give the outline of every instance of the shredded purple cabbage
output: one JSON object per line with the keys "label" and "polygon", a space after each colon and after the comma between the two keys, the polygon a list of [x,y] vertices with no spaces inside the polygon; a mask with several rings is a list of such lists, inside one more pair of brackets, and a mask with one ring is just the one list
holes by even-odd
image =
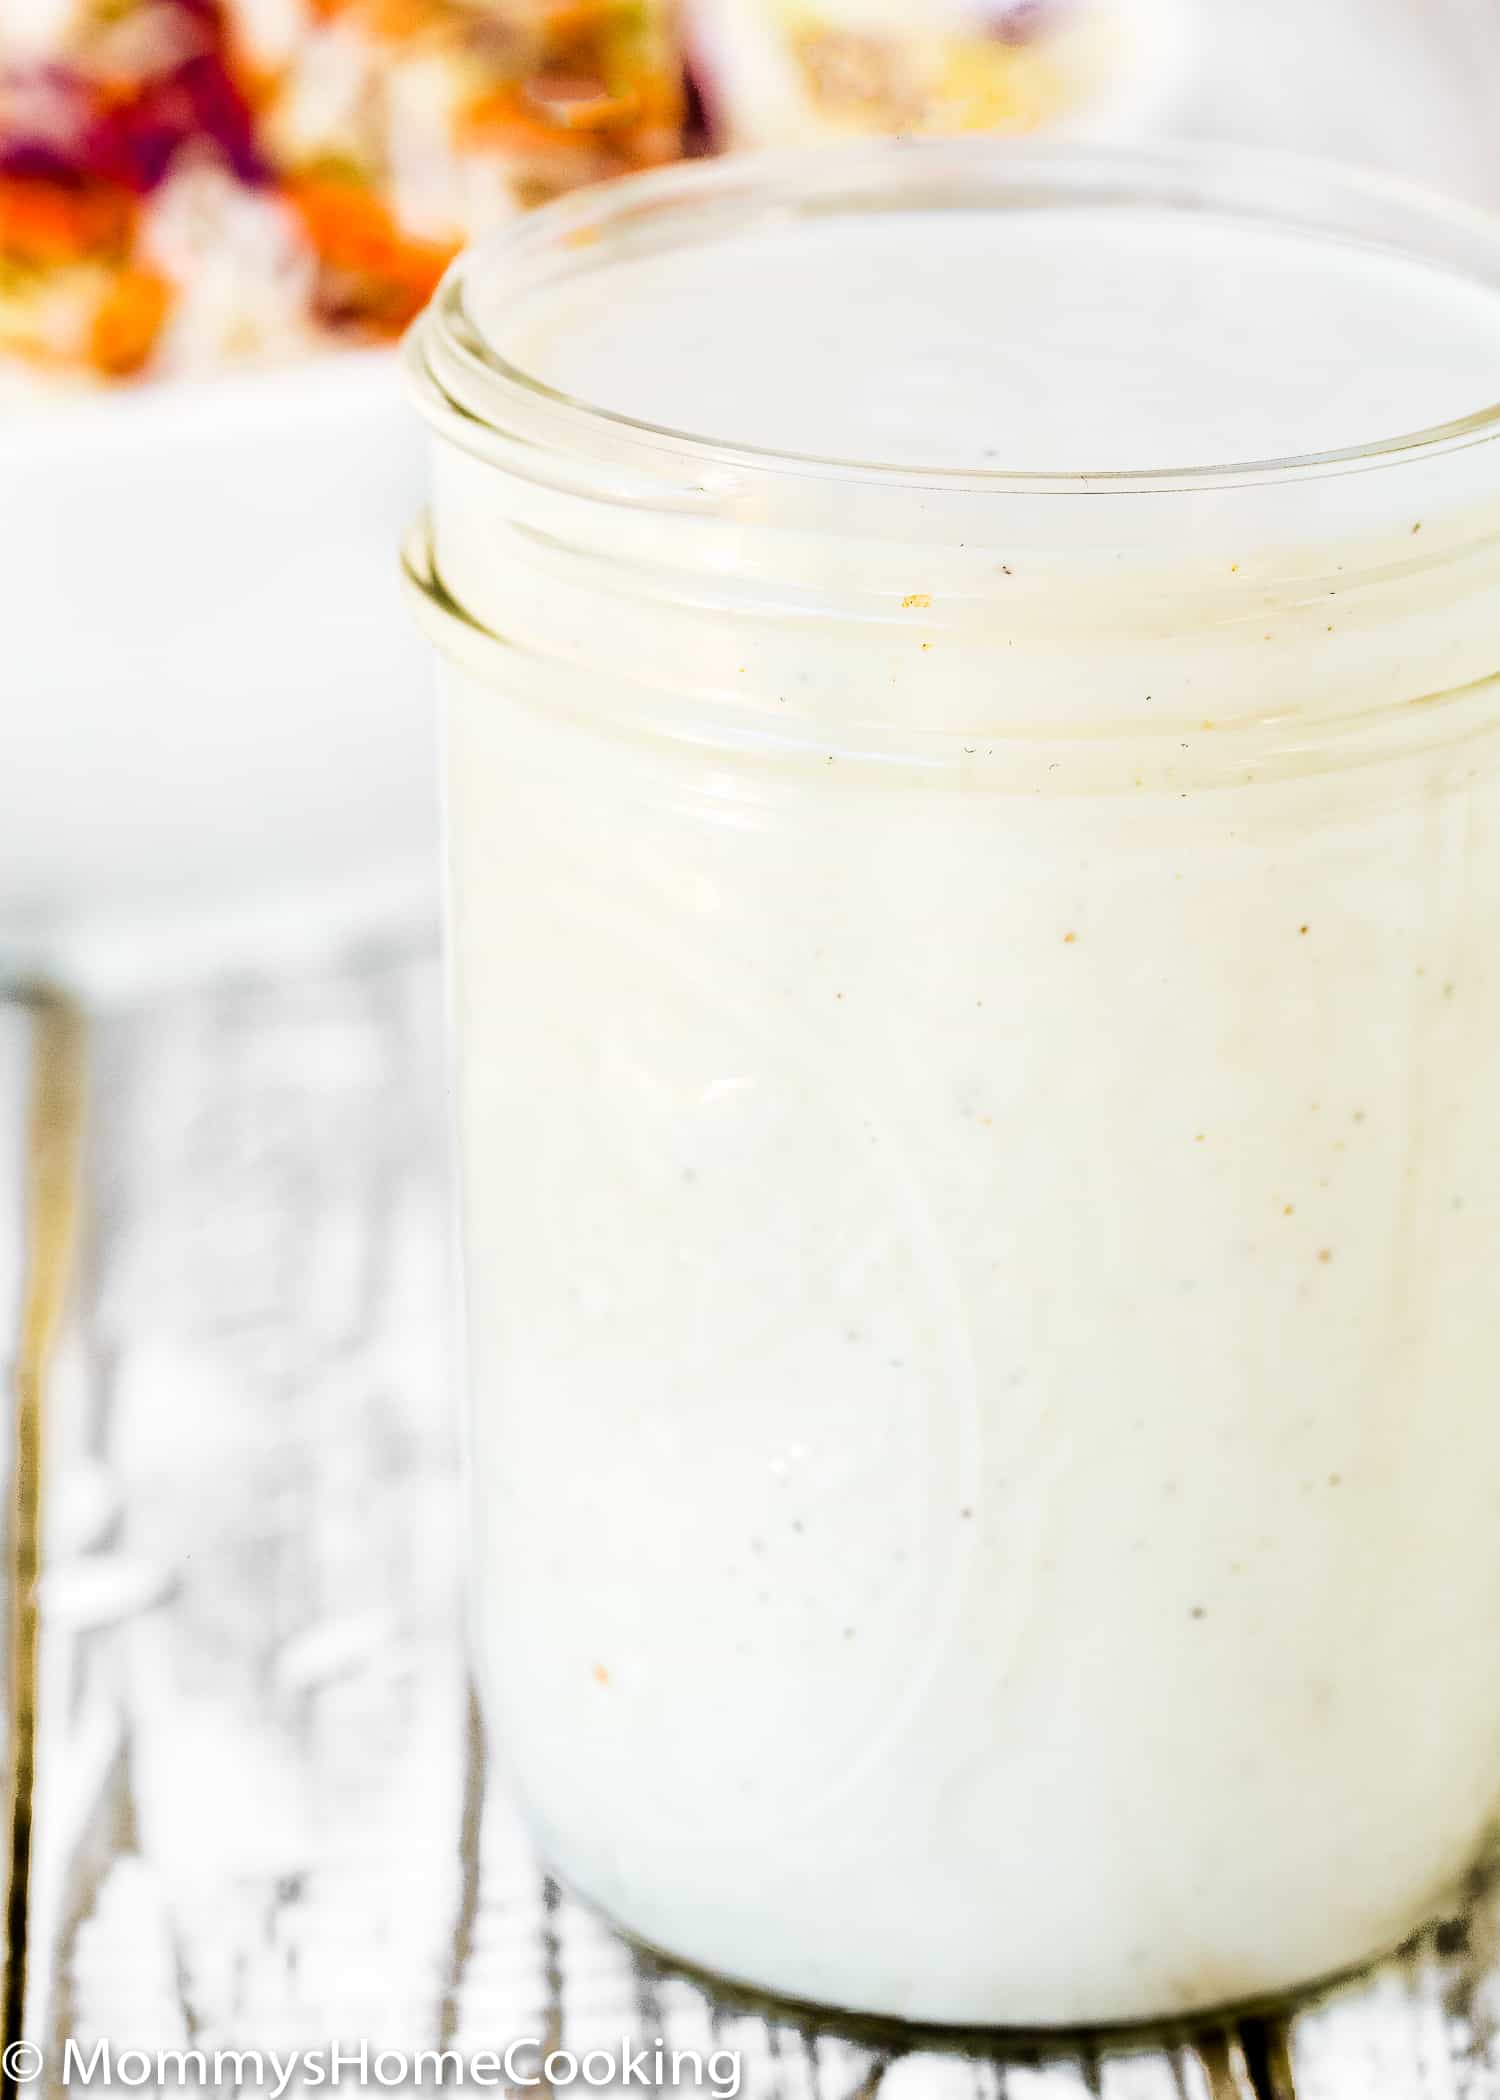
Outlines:
{"label": "shredded purple cabbage", "polygon": [[162,64],[143,70],[130,97],[103,105],[86,67],[50,65],[0,71],[0,175],[48,180],[71,188],[97,182],[145,195],[163,182],[184,145],[215,150],[238,180],[250,186],[270,181],[270,171],[257,147],[251,107],[229,68],[226,26],[219,0],[150,0],[150,15],[163,23]]}
{"label": "shredded purple cabbage", "polygon": [[1058,0],[1008,0],[1000,0],[1000,4],[986,7],[984,14],[987,33],[1002,42],[1011,45],[1020,45],[1034,41],[1045,33],[1058,12]]}

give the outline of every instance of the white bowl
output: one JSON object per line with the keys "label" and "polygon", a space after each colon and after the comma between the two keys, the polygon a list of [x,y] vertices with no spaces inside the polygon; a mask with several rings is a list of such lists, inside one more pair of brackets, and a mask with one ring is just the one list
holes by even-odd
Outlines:
{"label": "white bowl", "polygon": [[396,548],[423,495],[424,448],[391,352],[338,353],[276,371],[10,405],[0,420],[0,704],[5,724],[0,782],[0,964],[56,969],[100,946],[111,928],[269,914],[304,921],[334,899],[337,914],[434,912],[437,818],[430,665],[399,600]]}

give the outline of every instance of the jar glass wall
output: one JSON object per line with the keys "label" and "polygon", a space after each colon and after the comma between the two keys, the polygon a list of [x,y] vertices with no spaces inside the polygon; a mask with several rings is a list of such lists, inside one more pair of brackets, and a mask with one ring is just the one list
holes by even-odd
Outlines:
{"label": "jar glass wall", "polygon": [[443,667],[482,1673],[492,1725],[550,1858],[576,1888],[665,1951],[751,1985],[855,2011],[958,2024],[1079,2025],[1167,2017],[1287,1989],[1378,1954],[1442,1904],[1474,1859],[1500,1788],[1500,1416],[1493,1404],[1500,1246],[1500,741],[1500,421],[1487,409],[1242,465],[1065,461],[1065,472],[920,454],[923,386],[963,390],[945,340],[901,408],[896,459],[829,458],[587,404],[531,367],[497,314],[581,327],[596,278],[792,227],[839,242],[896,215],[1130,213],[1356,252],[1431,275],[1433,340],[1500,323],[1500,241],[1490,226],[1397,190],[1249,156],[1020,150],[973,141],[674,172],[568,200],[459,264],[410,345],[416,389],[436,434],[433,505],[408,562]]}

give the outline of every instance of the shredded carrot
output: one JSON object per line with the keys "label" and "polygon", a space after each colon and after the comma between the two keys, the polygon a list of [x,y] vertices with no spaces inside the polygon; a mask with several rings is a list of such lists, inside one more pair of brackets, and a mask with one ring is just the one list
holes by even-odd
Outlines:
{"label": "shredded carrot", "polygon": [[474,97],[460,110],[455,128],[459,147],[474,145],[501,147],[524,153],[554,153],[568,148],[573,143],[557,122],[544,116],[536,107],[524,104],[517,84],[509,83]]}
{"label": "shredded carrot", "polygon": [[550,123],[568,132],[601,130],[625,125],[639,113],[640,99],[635,93],[612,94],[601,82],[584,77],[545,75],[530,80],[525,87],[526,100]]}
{"label": "shredded carrot", "polygon": [[366,0],[359,10],[361,25],[374,35],[396,42],[416,39],[433,28],[433,11],[421,0]]}
{"label": "shredded carrot", "polygon": [[126,250],[133,228],[136,207],[129,194],[97,183],[75,187],[28,177],[0,177],[0,253],[34,266],[57,265],[100,254],[121,254]]}
{"label": "shredded carrot", "polygon": [[401,333],[429,299],[459,244],[417,239],[402,233],[386,203],[377,194],[355,183],[327,178],[306,178],[288,184],[286,194],[317,253],[321,267],[316,308],[329,325],[358,330],[381,339]]}
{"label": "shredded carrot", "polygon": [[430,295],[456,249],[454,245],[410,238],[400,231],[387,205],[377,194],[352,183],[307,179],[289,184],[288,196],[322,261],[338,270],[381,280],[394,289],[416,296],[420,305]]}
{"label": "shredded carrot", "polygon": [[90,333],[89,358],[95,368],[106,375],[126,378],[142,370],[158,338],[171,305],[172,289],[168,281],[152,269],[136,267],[122,271],[113,281],[94,314]]}
{"label": "shredded carrot", "polygon": [[633,0],[545,0],[538,12],[542,33],[559,40],[570,40],[594,33],[610,24],[617,18],[632,11]]}
{"label": "shredded carrot", "polygon": [[633,84],[643,122],[677,127],[681,124],[683,113],[683,93],[680,78],[668,69],[658,68],[640,76]]}

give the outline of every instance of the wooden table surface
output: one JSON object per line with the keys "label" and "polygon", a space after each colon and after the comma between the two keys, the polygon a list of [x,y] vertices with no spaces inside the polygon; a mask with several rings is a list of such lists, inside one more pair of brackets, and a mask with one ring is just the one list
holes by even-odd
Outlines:
{"label": "wooden table surface", "polygon": [[1344,2100],[1500,2100],[1500,1902],[1485,1902],[1371,1978],[1299,2013],[1173,2048],[985,2055],[883,2052],[713,2003],[695,1984],[658,1972],[545,1877],[483,1752],[462,1642],[450,1216],[438,967],[432,954],[403,952],[162,996],[84,1023],[51,1006],[0,1005],[0,1304],[18,1301],[19,1474],[10,1469],[11,1561],[40,1522],[35,1625],[23,1581],[9,1633],[23,1697],[10,1715],[21,1788],[13,1803],[7,2020],[48,2057],[35,2093],[60,2091],[65,2042],[160,2048],[488,2047],[536,2035],[579,2049],[664,2038],[670,2047],[741,2050],[747,2100]]}

